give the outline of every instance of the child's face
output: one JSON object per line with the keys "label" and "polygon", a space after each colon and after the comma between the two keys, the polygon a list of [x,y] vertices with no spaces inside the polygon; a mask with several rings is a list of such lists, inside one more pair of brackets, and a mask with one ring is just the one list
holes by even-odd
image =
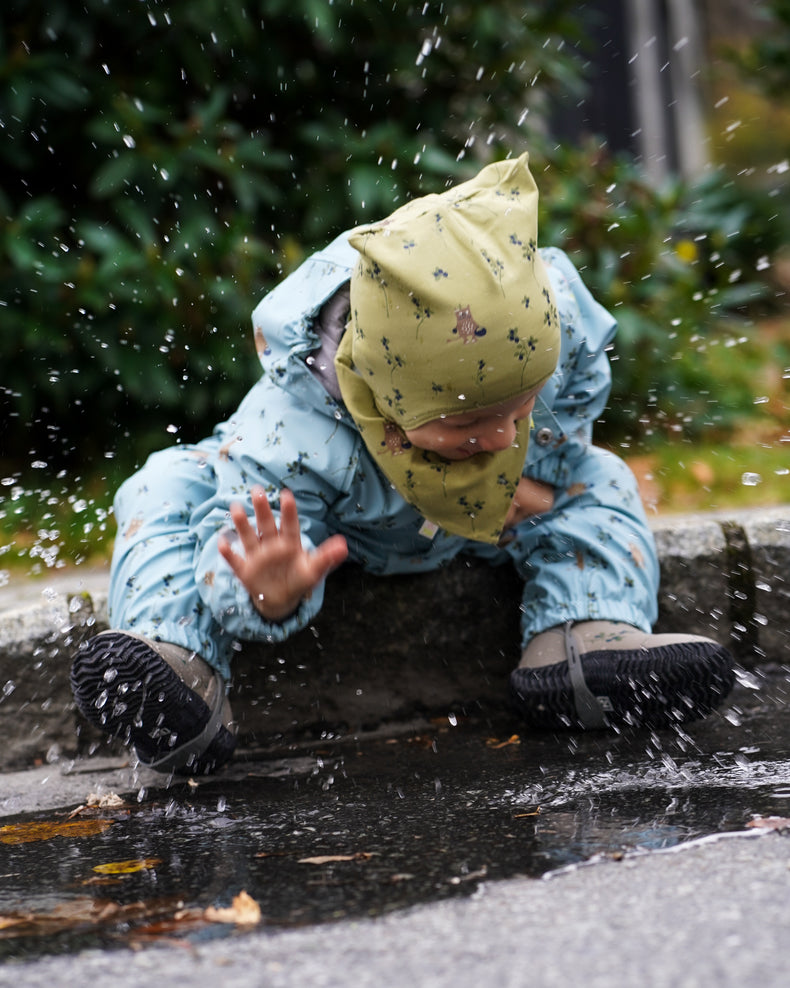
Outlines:
{"label": "child's face", "polygon": [[466,459],[478,453],[502,451],[512,445],[516,437],[516,423],[532,415],[539,388],[502,403],[464,413],[449,415],[430,421],[419,427],[405,432],[407,438],[415,447],[436,453],[445,459],[454,461]]}

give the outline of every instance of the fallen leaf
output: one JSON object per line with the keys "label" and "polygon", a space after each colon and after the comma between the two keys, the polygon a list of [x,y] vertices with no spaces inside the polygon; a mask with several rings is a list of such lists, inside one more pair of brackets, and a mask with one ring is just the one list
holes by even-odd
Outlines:
{"label": "fallen leaf", "polygon": [[0,827],[0,842],[7,844],[17,844],[49,840],[55,837],[89,837],[102,833],[111,827],[114,821],[106,819],[88,819],[86,820],[69,820],[34,822],[7,825]]}
{"label": "fallen leaf", "polygon": [[261,910],[257,902],[243,890],[234,898],[230,907],[222,908],[208,907],[203,914],[204,918],[210,922],[231,923],[242,926],[256,925],[261,919]]}
{"label": "fallen leaf", "polygon": [[119,809],[127,806],[122,798],[112,791],[101,795],[92,791],[87,797],[85,803],[78,806],[67,815],[66,819],[73,819],[74,817],[86,814],[90,815],[92,811],[103,809]]}
{"label": "fallen leaf", "polygon": [[747,827],[778,830],[790,828],[790,818],[775,817],[774,816],[766,818],[755,818],[747,823]]}
{"label": "fallen leaf", "polygon": [[504,741],[500,741],[495,738],[489,738],[486,740],[486,744],[489,748],[498,749],[511,745],[515,745],[520,744],[520,737],[514,734],[511,737]]}
{"label": "fallen leaf", "polygon": [[48,913],[22,912],[0,915],[0,938],[4,939],[20,936],[34,935],[47,936],[61,931],[88,926],[96,926],[145,919],[172,913],[175,900],[155,900],[148,902],[136,902],[124,905],[108,900],[91,898],[74,899],[57,905]]}
{"label": "fallen leaf", "polygon": [[87,798],[86,802],[88,807],[109,808],[123,807],[125,804],[124,800],[117,794],[111,791],[104,794],[90,793]]}
{"label": "fallen leaf", "polygon": [[207,921],[203,909],[190,908],[179,910],[172,916],[137,927],[132,931],[131,945],[153,942],[165,943],[180,946],[186,945],[179,938],[205,925]]}
{"label": "fallen leaf", "polygon": [[357,852],[350,855],[328,855],[316,856],[299,859],[298,863],[306,864],[321,865],[334,862],[361,861],[367,861],[372,857],[374,852]]}
{"label": "fallen leaf", "polygon": [[152,869],[163,862],[158,858],[147,858],[145,859],[134,859],[103,864],[94,866],[92,870],[97,873],[103,875],[123,875]]}

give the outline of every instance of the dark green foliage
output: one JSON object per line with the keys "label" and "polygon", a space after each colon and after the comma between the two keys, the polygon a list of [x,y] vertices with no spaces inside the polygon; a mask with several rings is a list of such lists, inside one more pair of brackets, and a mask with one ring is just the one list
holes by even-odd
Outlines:
{"label": "dark green foliage", "polygon": [[[700,416],[690,397],[704,388],[692,363],[673,359],[717,318],[754,300],[765,290],[754,268],[776,245],[778,224],[766,218],[767,199],[748,199],[718,172],[697,189],[650,190],[630,163],[606,159],[594,150],[556,150],[537,127],[547,103],[579,98],[583,91],[581,6],[566,0],[438,3],[400,0],[79,0],[6,0],[0,11],[0,317],[4,346],[0,408],[5,424],[0,462],[6,475],[22,473],[32,461],[86,472],[109,456],[129,465],[157,446],[197,438],[232,409],[259,372],[249,326],[249,314],[260,296],[305,255],[349,225],[385,215],[408,198],[468,177],[490,158],[530,149],[543,195],[543,242],[567,246],[593,288],[621,320],[615,395],[609,420],[620,428],[650,417],[658,402],[665,416]],[[699,252],[693,259],[677,248],[688,240]]]}
{"label": "dark green foliage", "polygon": [[110,452],[130,461],[171,440],[169,424],[184,438],[198,437],[231,408],[258,374],[248,317],[260,295],[305,254],[355,222],[387,214],[398,201],[472,174],[482,159],[524,142],[524,111],[554,87],[580,86],[572,56],[558,51],[557,32],[572,39],[575,26],[563,13],[573,5],[564,0],[545,12],[543,3],[453,4],[334,0],[192,0],[187,4],[153,0],[50,0],[46,3],[6,1],[0,13],[0,300],[6,358],[0,394],[9,469],[36,460],[82,464]]}
{"label": "dark green foliage", "polygon": [[[714,368],[700,356],[711,345],[733,350],[732,364],[739,360],[734,344],[749,331],[747,318],[775,305],[774,292],[766,276],[778,247],[789,242],[788,211],[776,213],[781,197],[736,181],[716,167],[692,184],[676,181],[660,189],[652,188],[630,158],[611,156],[591,145],[580,149],[557,149],[542,176],[542,242],[565,246],[596,298],[615,315],[620,326],[613,351],[613,393],[601,435],[643,437],[659,430],[662,436],[681,429],[685,435],[698,435],[704,430],[725,431],[751,410],[754,393],[728,385],[719,361]],[[786,192],[786,181],[778,176],[774,193]]]}
{"label": "dark green foliage", "polygon": [[790,0],[768,0],[755,6],[753,13],[765,21],[765,30],[747,45],[731,51],[732,58],[740,67],[744,75],[770,97],[786,100],[790,83]]}

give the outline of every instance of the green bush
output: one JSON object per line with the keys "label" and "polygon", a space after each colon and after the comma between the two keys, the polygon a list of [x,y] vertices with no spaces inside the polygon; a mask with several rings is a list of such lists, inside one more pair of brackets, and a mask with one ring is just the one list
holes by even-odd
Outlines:
{"label": "green bush", "polygon": [[200,436],[230,410],[258,374],[248,318],[260,295],[307,252],[355,222],[387,214],[397,202],[473,173],[482,160],[526,141],[530,111],[556,87],[580,87],[575,58],[556,41],[578,31],[567,0],[551,5],[510,0],[493,5],[336,0],[193,0],[189,3],[7,0],[0,13],[0,215],[0,291],[6,360],[0,411],[13,427],[5,431],[4,472],[21,472],[32,460],[79,469],[108,455],[130,463],[169,441]]}
{"label": "green bush", "polygon": [[[404,0],[192,0],[191,4],[141,0],[7,0],[0,14],[0,299],[5,355],[0,411],[7,424],[0,461],[5,476],[19,477],[34,461],[51,474],[65,468],[91,473],[113,458],[125,469],[165,443],[199,437],[230,410],[258,374],[248,317],[258,298],[307,253],[348,225],[383,215],[405,199],[470,176],[487,159],[530,148],[542,192],[542,241],[567,247],[596,294],[620,318],[615,389],[606,420],[609,430],[652,429],[658,415],[700,427],[711,419],[711,404],[699,394],[713,386],[692,354],[696,337],[720,332],[721,321],[765,297],[760,258],[769,257],[780,239],[776,203],[765,190],[749,193],[716,171],[696,186],[652,190],[630,160],[605,156],[594,147],[555,149],[541,129],[551,100],[582,95],[584,21],[573,2],[411,3]],[[723,425],[731,410],[721,404],[712,415]]]}
{"label": "green bush", "polygon": [[770,97],[786,101],[790,84],[790,0],[765,0],[762,4],[756,5],[753,14],[763,20],[765,29],[747,43],[729,51],[731,59],[739,66],[744,77]]}
{"label": "green bush", "polygon": [[[676,180],[659,189],[652,187],[630,157],[611,156],[591,145],[580,149],[558,149],[542,178],[542,240],[567,249],[596,298],[617,317],[619,328],[613,352],[613,394],[599,433],[602,438],[666,436],[678,431],[694,438],[704,431],[725,432],[752,410],[753,396],[737,374],[738,341],[748,341],[754,316],[775,307],[775,291],[769,280],[772,257],[788,239],[789,212],[776,212],[787,183],[779,176],[775,190],[756,189],[715,167],[691,184]],[[722,364],[701,358],[707,347],[720,345],[732,352],[733,378],[721,377]]]}

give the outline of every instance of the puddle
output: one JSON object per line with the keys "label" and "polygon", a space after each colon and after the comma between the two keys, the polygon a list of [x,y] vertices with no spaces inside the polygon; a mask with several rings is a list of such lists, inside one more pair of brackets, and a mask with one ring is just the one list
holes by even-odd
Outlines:
{"label": "puddle", "polygon": [[[516,721],[484,722],[458,715],[430,725],[424,732],[395,739],[319,744],[277,761],[236,762],[229,775],[192,785],[180,779],[167,788],[127,794],[123,806],[5,818],[0,841],[0,959],[72,951],[89,946],[137,946],[164,940],[189,941],[240,934],[244,927],[207,921],[205,908],[226,905],[243,889],[261,906],[261,927],[291,927],[380,914],[420,903],[470,894],[483,882],[521,876],[537,878],[593,858],[668,848],[705,835],[744,830],[755,817],[790,817],[790,726],[786,717],[790,687],[783,673],[753,689],[741,685],[726,712],[680,734],[514,736]],[[66,823],[85,823],[85,833],[70,831]]]}

